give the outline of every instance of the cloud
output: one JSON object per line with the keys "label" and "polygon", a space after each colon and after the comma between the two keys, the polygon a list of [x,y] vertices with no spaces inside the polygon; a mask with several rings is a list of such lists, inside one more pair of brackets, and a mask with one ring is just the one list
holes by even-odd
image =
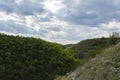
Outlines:
{"label": "cloud", "polygon": [[27,36],[32,36],[41,38],[52,42],[56,42],[64,44],[73,43],[75,43],[79,41],[84,39],[100,37],[105,36],[105,37],[109,36],[109,33],[116,32],[120,32],[120,27],[119,29],[120,21],[120,1],[118,0],[51,0],[53,1],[49,0],[1,0],[0,5],[0,32],[5,32],[3,33],[11,34],[15,35],[15,34]]}
{"label": "cloud", "polygon": [[[66,21],[70,23],[81,25],[93,26],[97,26],[102,23],[107,23],[113,20],[114,19],[118,20],[120,21],[119,15],[120,16],[119,12],[120,8],[119,7],[120,1],[116,0],[105,0],[107,1],[103,0],[85,0],[87,1],[81,0],[70,0],[72,1],[67,0],[63,0],[63,2],[66,6],[65,8],[60,11],[62,12],[58,14],[57,17],[59,17],[61,20]],[[65,14],[60,14],[63,13]]]}
{"label": "cloud", "polygon": [[19,34],[17,33],[26,34],[33,34],[34,35],[36,33],[33,29],[29,28],[24,25],[22,25],[15,23],[11,21],[7,21],[3,22],[5,21],[2,22],[1,20],[0,25],[0,31],[3,31],[15,33]]}
{"label": "cloud", "polygon": [[0,5],[0,10],[8,13],[16,13],[22,15],[33,15],[37,13],[39,13],[39,14],[44,12],[44,10],[41,3],[42,3],[43,0],[34,0],[36,1],[30,0],[1,0]]}
{"label": "cloud", "polygon": [[52,0],[47,0],[43,2],[44,8],[52,13],[55,13],[60,9],[64,7],[64,3],[63,5],[62,2],[60,0],[56,0],[50,1]]}
{"label": "cloud", "polygon": [[116,21],[112,21],[112,22],[107,23],[109,24],[102,24],[100,25],[101,29],[111,32],[120,32],[120,22]]}

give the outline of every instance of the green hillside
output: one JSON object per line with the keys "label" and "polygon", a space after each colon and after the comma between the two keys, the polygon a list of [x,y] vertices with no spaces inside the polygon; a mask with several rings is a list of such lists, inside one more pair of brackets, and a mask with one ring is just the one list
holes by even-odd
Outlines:
{"label": "green hillside", "polygon": [[63,48],[63,46],[58,44],[54,43],[47,42],[43,40],[30,37],[11,36],[0,34],[0,80],[52,80],[58,75],[63,75],[70,71],[74,69],[77,62],[77,61],[74,57],[67,55]]}
{"label": "green hillside", "polygon": [[98,55],[83,66],[78,69],[78,73],[79,73],[76,78],[75,80],[120,80],[120,44],[116,45],[116,46],[103,50],[101,54]]}
{"label": "green hillside", "polygon": [[[55,80],[72,80],[72,77],[74,77],[74,80],[120,80],[120,43],[118,44],[113,46],[106,49],[102,50],[100,54],[99,54],[94,58],[90,59],[88,62],[81,66],[72,73],[68,74],[67,75],[62,77],[59,77]],[[74,73],[75,74],[74,76],[70,75]]]}
{"label": "green hillside", "polygon": [[[55,80],[71,80],[71,77],[76,79],[75,80],[118,80],[118,76],[115,76],[120,75],[110,71],[110,69],[115,69],[115,70],[119,68],[119,63],[115,62],[116,61],[120,60],[118,59],[119,55],[115,55],[115,54],[119,54],[119,49],[120,49],[119,45],[116,46],[103,51],[103,49],[113,46],[118,43],[119,39],[118,37],[112,36],[109,38],[100,38],[83,40],[77,44],[60,45],[60,44],[48,42],[38,38],[29,37],[15,36],[11,36],[3,34],[0,34],[0,80]],[[109,62],[109,60],[114,62]],[[65,76],[63,77],[58,77],[60,76]],[[105,76],[105,78],[105,79],[102,77]],[[100,73],[99,75],[99,71],[101,71]],[[104,71],[105,71],[105,75],[104,75]],[[75,68],[80,67],[77,69]],[[76,70],[75,71],[75,72],[72,71]],[[108,77],[111,76],[110,78]]]}
{"label": "green hillside", "polygon": [[88,54],[97,52],[95,53],[98,53],[101,49],[105,49],[103,48],[107,47],[107,42],[108,38],[98,38],[94,39],[90,39],[84,40],[75,45],[75,48],[77,52],[77,57],[81,59],[84,59],[87,55]]}
{"label": "green hillside", "polygon": [[81,41],[78,43],[70,46],[66,48],[66,53],[67,51],[69,55],[70,54],[74,56],[74,57],[79,59],[83,61],[84,62],[88,61],[90,59],[95,57],[97,53],[98,55],[101,51],[102,50],[113,45],[117,44],[119,40],[119,38],[115,36],[111,36],[110,38],[100,38],[88,39]]}

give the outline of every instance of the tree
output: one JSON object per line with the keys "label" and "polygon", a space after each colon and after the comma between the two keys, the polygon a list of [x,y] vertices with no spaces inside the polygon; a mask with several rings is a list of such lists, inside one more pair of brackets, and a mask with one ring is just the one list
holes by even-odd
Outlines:
{"label": "tree", "polygon": [[26,37],[14,36],[10,36],[2,34],[0,34],[0,80],[53,80],[56,76],[57,75],[63,75],[72,70],[73,70],[74,66],[76,65],[76,61],[74,57],[69,56],[65,50],[64,52],[63,46],[56,43],[51,43],[40,39],[29,37],[30,38]]}
{"label": "tree", "polygon": [[112,45],[116,44],[119,37],[119,33],[115,32],[113,32],[112,36],[111,34],[107,41],[107,45]]}

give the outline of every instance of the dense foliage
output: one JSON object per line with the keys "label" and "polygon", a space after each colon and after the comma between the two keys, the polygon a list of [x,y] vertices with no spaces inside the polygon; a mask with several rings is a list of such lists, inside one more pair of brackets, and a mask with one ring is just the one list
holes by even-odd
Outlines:
{"label": "dense foliage", "polygon": [[75,67],[77,60],[73,57],[67,54],[63,49],[62,45],[61,45],[54,43],[47,42],[40,39],[32,38],[33,37],[28,38],[17,36],[10,36],[2,34],[0,34],[0,80],[53,80],[56,76],[57,75],[63,75],[70,71]]}

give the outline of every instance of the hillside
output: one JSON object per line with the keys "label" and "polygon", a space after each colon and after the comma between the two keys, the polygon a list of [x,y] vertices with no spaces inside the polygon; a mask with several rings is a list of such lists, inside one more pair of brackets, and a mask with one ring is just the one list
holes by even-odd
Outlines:
{"label": "hillside", "polygon": [[63,48],[63,46],[56,43],[51,43],[40,39],[29,37],[12,36],[1,34],[0,35],[0,80],[52,80],[58,75],[63,75],[70,71],[74,69],[77,62],[77,61],[74,57],[67,55]]}
{"label": "hillside", "polygon": [[75,70],[74,75],[69,74],[63,77],[59,77],[55,80],[71,80],[71,77],[74,77],[74,80],[120,80],[120,44],[117,44],[117,45],[110,47],[104,50],[94,58],[90,60],[90,61],[86,63],[82,66],[81,66],[77,69]]}
{"label": "hillside", "polygon": [[97,55],[95,54],[99,54],[101,51],[102,50],[113,45],[117,44],[118,43],[120,39],[114,36],[109,37],[111,38],[101,38],[87,39],[79,42],[79,43],[69,46],[68,45],[68,49],[67,47],[66,50],[68,53],[69,54],[74,54],[75,57],[81,60],[86,60],[92,58],[93,58]]}
{"label": "hillside", "polygon": [[[105,55],[107,56],[114,55],[110,57],[112,57],[115,55],[111,54],[116,50],[113,50],[117,48],[116,52],[118,49],[119,51],[119,46],[118,46],[114,48],[110,48],[108,52],[103,51],[102,55],[101,52],[101,51],[106,48],[114,45],[118,43],[119,38],[113,37],[115,36],[108,38],[100,38],[83,40],[77,44],[60,45],[60,44],[48,42],[38,38],[29,37],[15,36],[11,36],[3,34],[0,34],[0,80],[54,80],[56,77],[56,80],[69,80],[72,78],[71,77],[76,79],[77,80],[94,80],[86,78],[91,76],[92,75],[86,72],[91,72],[88,70],[95,67],[94,71],[98,69],[96,68],[100,66],[95,64],[101,64],[99,60],[103,59]],[[99,73],[97,72],[93,72],[91,73],[97,74]],[[78,67],[78,64],[80,68],[76,70],[75,69]],[[63,76],[65,77],[57,77],[59,76]],[[116,75],[116,74],[111,73],[114,75],[112,76]],[[110,55],[106,53],[111,53]],[[93,61],[98,61],[98,63]],[[67,72],[67,76],[64,76],[66,74]],[[93,79],[96,80],[97,80],[97,78]],[[97,57],[94,56],[98,55],[97,56]],[[86,76],[86,77],[83,76],[87,75]],[[89,65],[91,66],[86,66]],[[71,72],[74,71],[76,72]]]}
{"label": "hillside", "polygon": [[[84,59],[88,53],[89,54],[90,52],[94,53],[92,52],[96,53],[94,52],[98,53],[100,50],[105,48],[106,46],[107,48],[107,42],[108,38],[96,38],[94,39],[90,39],[84,40],[80,42],[74,46],[77,52],[77,57],[81,59]],[[99,51],[98,52],[98,50],[99,50]]]}
{"label": "hillside", "polygon": [[104,50],[102,52],[100,55],[98,55],[83,66],[78,69],[78,73],[80,74],[78,74],[76,79],[74,80],[120,80],[120,44],[119,44],[115,46]]}

